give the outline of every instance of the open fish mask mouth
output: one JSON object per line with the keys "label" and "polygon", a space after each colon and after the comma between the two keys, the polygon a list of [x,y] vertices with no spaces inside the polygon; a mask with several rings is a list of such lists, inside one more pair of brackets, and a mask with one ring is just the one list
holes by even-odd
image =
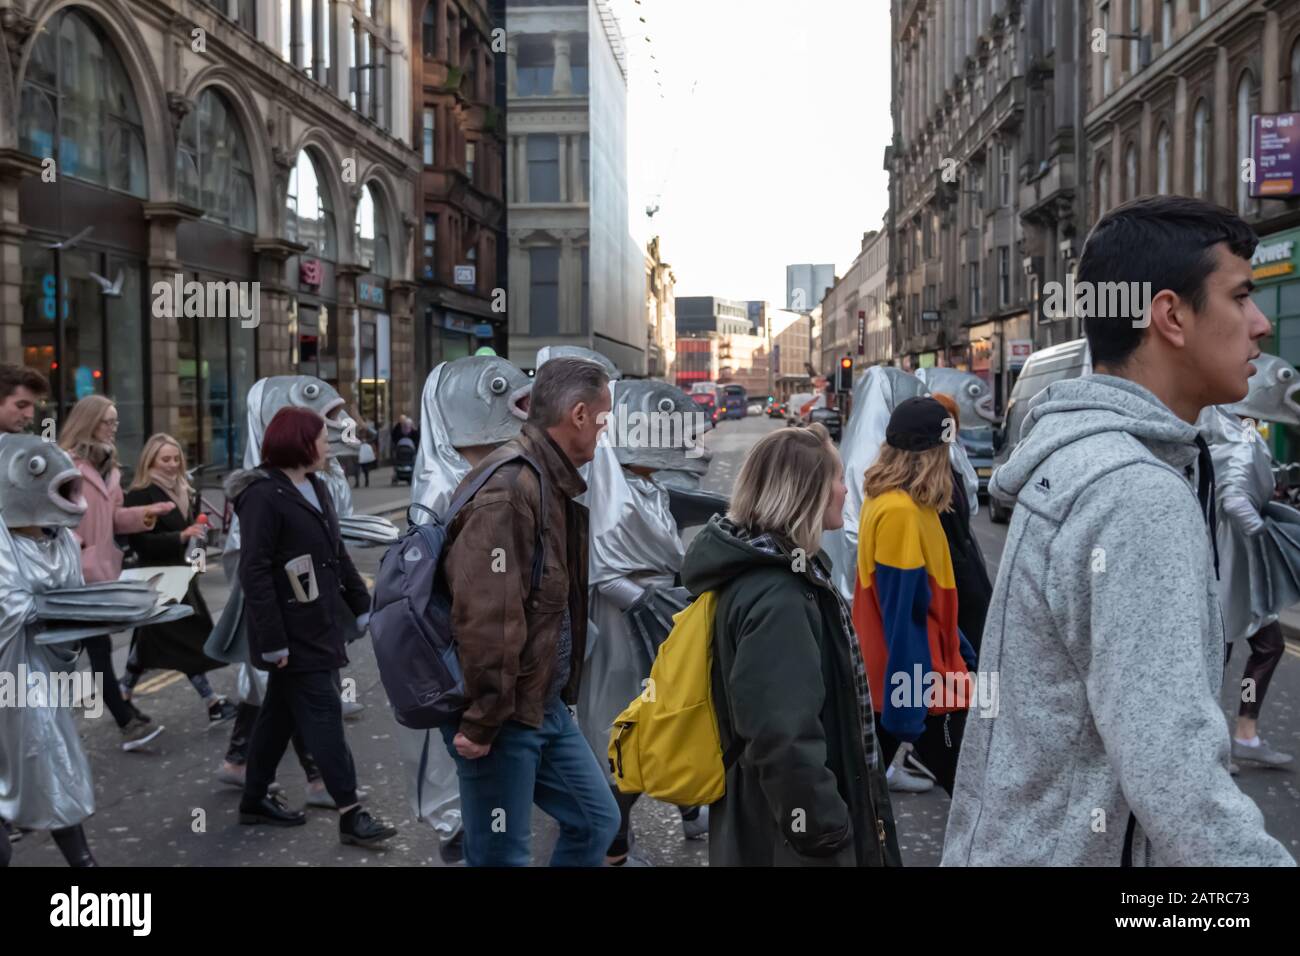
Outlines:
{"label": "open fish mask mouth", "polygon": [[356,433],[357,423],[344,411],[345,401],[340,397],[329,405],[323,414],[326,424],[327,438],[331,457],[350,457],[357,456],[360,440]]}
{"label": "open fish mask mouth", "polygon": [[991,423],[997,422],[998,418],[994,410],[994,398],[992,394],[987,394],[978,399],[975,403],[975,408],[978,415],[982,418]]}
{"label": "open fish mask mouth", "polygon": [[47,496],[53,505],[62,512],[80,519],[87,510],[87,504],[82,493],[82,476],[79,470],[72,468],[59,473],[49,482]]}
{"label": "open fish mask mouth", "polygon": [[509,409],[512,415],[521,421],[527,421],[530,404],[532,387],[532,382],[515,390],[509,395]]}

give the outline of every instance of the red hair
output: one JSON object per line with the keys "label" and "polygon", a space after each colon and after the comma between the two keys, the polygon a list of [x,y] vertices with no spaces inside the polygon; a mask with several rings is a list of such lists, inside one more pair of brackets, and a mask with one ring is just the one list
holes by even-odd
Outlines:
{"label": "red hair", "polygon": [[930,396],[943,405],[952,417],[955,425],[960,429],[960,416],[959,407],[956,401],[951,395],[940,392],[935,392]]}
{"label": "red hair", "polygon": [[268,426],[261,447],[262,464],[281,469],[288,469],[311,466],[316,461],[316,441],[325,427],[325,420],[317,413],[309,409],[298,407],[285,407],[277,411]]}

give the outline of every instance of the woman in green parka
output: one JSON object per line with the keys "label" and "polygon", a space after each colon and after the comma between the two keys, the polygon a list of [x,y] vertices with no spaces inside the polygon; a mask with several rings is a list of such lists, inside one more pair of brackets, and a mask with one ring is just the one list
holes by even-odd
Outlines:
{"label": "woman in green parka", "polygon": [[728,515],[714,518],[691,543],[681,572],[683,583],[694,595],[713,589],[718,599],[713,638],[713,692],[724,753],[737,741],[744,745],[726,774],[726,794],[710,808],[710,866],[888,866],[901,862],[863,661],[848,608],[831,581],[829,562],[819,549],[822,532],[840,527],[845,488],[842,462],[822,425],[773,432],[755,444],[742,467]]}

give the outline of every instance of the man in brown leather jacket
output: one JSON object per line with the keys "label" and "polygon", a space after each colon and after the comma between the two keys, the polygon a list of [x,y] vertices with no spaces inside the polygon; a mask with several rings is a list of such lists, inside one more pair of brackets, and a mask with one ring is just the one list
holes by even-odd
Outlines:
{"label": "man in brown leather jacket", "polygon": [[[607,376],[602,368],[583,359],[555,358],[539,369],[532,391],[528,421],[519,437],[495,450],[464,479],[463,485],[497,462],[524,454],[540,468],[541,476],[522,460],[503,465],[460,511],[452,525],[443,564],[452,597],[452,625],[470,703],[457,727],[443,727],[443,735],[457,766],[461,792],[466,861],[471,866],[529,865],[531,809],[534,802],[561,825],[551,865],[599,865],[618,828],[619,813],[603,772],[565,705],[576,702],[587,634],[587,509],[573,500],[587,489],[577,468],[591,460],[611,402]],[[541,583],[532,588],[541,509],[545,514]]]}

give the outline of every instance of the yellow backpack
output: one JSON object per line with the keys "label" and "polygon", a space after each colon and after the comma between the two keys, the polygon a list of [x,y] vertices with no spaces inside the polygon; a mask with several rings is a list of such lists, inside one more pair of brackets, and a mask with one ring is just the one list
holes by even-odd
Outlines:
{"label": "yellow backpack", "polygon": [[711,692],[711,669],[713,626],[717,600],[715,592],[707,591],[674,617],[673,629],[659,649],[644,691],[614,720],[608,754],[620,792],[644,794],[680,806],[708,805],[725,794],[725,771],[739,754],[740,741],[724,757]]}

